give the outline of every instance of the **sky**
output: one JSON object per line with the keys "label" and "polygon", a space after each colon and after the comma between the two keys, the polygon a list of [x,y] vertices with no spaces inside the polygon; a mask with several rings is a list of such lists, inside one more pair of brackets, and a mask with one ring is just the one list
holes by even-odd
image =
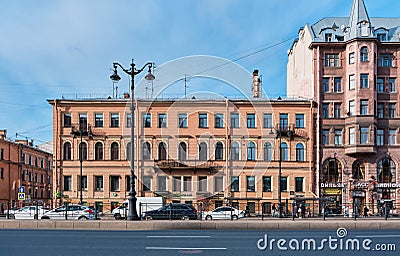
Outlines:
{"label": "sky", "polygon": [[[325,17],[349,17],[353,0],[145,0],[56,0],[32,0],[4,1],[0,3],[0,129],[6,129],[8,139],[31,139],[36,145],[52,140],[52,109],[46,99],[70,98],[76,96],[112,96],[116,94],[111,81],[112,63],[118,62],[128,69],[133,58],[138,68],[148,62],[154,62],[156,79],[152,85],[143,85],[135,93],[141,97],[148,97],[151,87],[165,88],[166,82],[157,77],[157,72],[171,73],[167,64],[182,60],[174,83],[163,92],[167,95],[183,95],[185,90],[185,75],[187,95],[202,88],[218,95],[230,96],[239,93],[225,88],[224,82],[202,77],[196,77],[190,64],[191,56],[205,56],[211,67],[220,66],[215,60],[231,61],[250,74],[255,69],[259,70],[265,95],[274,98],[286,95],[286,73],[287,53],[297,35],[299,28],[308,23],[313,24]],[[370,17],[399,17],[400,0],[364,0]],[[118,85],[118,96],[129,90],[129,77],[120,71],[121,80]],[[251,94],[251,81],[241,87],[246,93]],[[136,76],[139,81],[144,76],[144,72]]]}

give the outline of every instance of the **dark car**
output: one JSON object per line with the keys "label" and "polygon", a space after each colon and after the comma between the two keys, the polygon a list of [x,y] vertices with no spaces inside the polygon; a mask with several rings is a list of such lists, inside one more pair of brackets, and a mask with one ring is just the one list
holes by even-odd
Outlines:
{"label": "dark car", "polygon": [[188,204],[172,203],[174,204],[168,204],[156,210],[148,211],[143,213],[143,218],[147,220],[151,220],[153,219],[157,220],[168,219],[196,220],[198,216],[197,211],[192,205]]}

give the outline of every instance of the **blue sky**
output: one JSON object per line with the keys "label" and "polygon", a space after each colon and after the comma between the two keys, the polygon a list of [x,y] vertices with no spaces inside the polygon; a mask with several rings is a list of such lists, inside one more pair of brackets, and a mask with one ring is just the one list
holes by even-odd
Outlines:
{"label": "blue sky", "polygon": [[[199,55],[210,55],[234,61],[249,72],[259,69],[262,76],[264,89],[270,97],[286,96],[286,72],[287,52],[300,27],[308,23],[312,24],[324,17],[347,17],[350,12],[352,0],[251,0],[148,0],[144,1],[132,0],[107,1],[103,0],[42,0],[0,1],[0,30],[2,34],[0,38],[0,129],[7,129],[8,137],[15,140],[17,132],[19,139],[29,138],[38,144],[52,139],[52,109],[46,100],[74,94],[93,94],[112,95],[113,86],[109,78],[113,61],[118,61],[128,68],[132,58],[139,67],[148,61],[153,61],[158,65],[188,56]],[[370,17],[399,17],[400,0],[364,0]],[[218,89],[217,82],[209,79],[193,79],[189,83],[188,94],[201,87],[209,90]],[[176,94],[184,94],[184,81],[178,81],[167,93]],[[127,76],[121,74],[122,79],[119,85],[119,95],[129,88]],[[181,73],[187,73],[184,66]],[[250,80],[247,89],[250,94]]]}

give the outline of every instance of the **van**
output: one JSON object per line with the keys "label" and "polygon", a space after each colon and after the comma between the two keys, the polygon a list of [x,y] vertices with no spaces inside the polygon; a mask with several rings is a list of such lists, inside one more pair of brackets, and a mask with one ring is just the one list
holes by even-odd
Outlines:
{"label": "van", "polygon": [[[137,213],[139,217],[145,212],[153,210],[156,210],[162,207],[163,207],[164,203],[163,197],[137,197],[137,203],[136,207]],[[129,200],[125,200],[123,203],[116,208],[112,210],[112,213],[113,217],[117,220],[121,219],[125,219],[128,214],[129,210]]]}

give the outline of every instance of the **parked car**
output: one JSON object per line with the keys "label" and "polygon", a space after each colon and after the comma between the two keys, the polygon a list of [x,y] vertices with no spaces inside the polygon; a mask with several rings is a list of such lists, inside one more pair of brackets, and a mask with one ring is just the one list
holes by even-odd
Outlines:
{"label": "parked car", "polygon": [[66,219],[65,215],[67,212],[67,218],[69,219],[84,220],[91,220],[95,219],[95,216],[94,211],[87,206],[76,204],[70,204],[72,205],[62,206],[54,209],[45,213],[41,218],[42,219]]}
{"label": "parked car", "polygon": [[187,219],[196,220],[197,218],[197,211],[192,205],[188,204],[172,203],[174,204],[168,204],[156,210],[148,211],[143,213],[143,218],[147,220],[158,219],[176,219],[189,220]]}
{"label": "parked car", "polygon": [[218,219],[226,219],[230,220],[231,219],[236,220],[240,218],[244,218],[245,215],[245,211],[241,210],[228,206],[223,206],[217,208],[212,211],[204,212],[202,214],[203,218],[207,220]]}
{"label": "parked car", "polygon": [[11,208],[7,210],[4,211],[4,215],[7,215],[7,213],[9,214],[9,218],[14,218],[14,213],[20,209],[18,207],[14,207],[12,208]]}
{"label": "parked car", "polygon": [[26,206],[22,208],[21,208],[13,214],[13,217],[16,219],[40,219],[44,213],[45,213],[50,210],[49,209],[42,206],[37,206],[31,205],[33,206]]}

